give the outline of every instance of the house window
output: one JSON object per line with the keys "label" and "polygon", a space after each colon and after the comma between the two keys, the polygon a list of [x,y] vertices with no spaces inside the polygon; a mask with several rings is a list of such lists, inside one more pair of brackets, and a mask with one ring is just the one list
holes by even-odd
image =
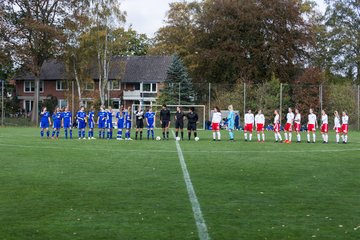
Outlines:
{"label": "house window", "polygon": [[33,105],[33,101],[29,100],[25,100],[24,103],[24,109],[26,113],[27,111],[27,113],[32,111]]}
{"label": "house window", "polygon": [[[35,81],[25,81],[24,84],[24,92],[28,93],[33,92],[35,92]],[[39,87],[39,91],[42,92],[44,91],[44,81],[40,81]]]}
{"label": "house window", "polygon": [[60,80],[56,81],[56,91],[59,91],[68,90],[68,86],[67,81],[63,80]]}
{"label": "house window", "polygon": [[83,108],[88,108],[92,106],[93,104],[93,100],[91,99],[85,99],[83,100],[82,101],[82,105],[85,107]]}
{"label": "house window", "polygon": [[120,107],[120,100],[112,100],[112,108],[115,109],[119,109]]}
{"label": "house window", "polygon": [[135,83],[134,86],[134,90],[140,90],[140,83]]}
{"label": "house window", "polygon": [[66,108],[64,107],[68,106],[68,101],[64,99],[59,99],[58,102],[58,106],[61,108]]}
{"label": "house window", "polygon": [[157,88],[156,90],[156,83],[150,83],[148,84],[143,84],[143,92],[156,92]]}
{"label": "house window", "polygon": [[121,88],[121,82],[118,80],[111,80],[110,83],[110,90],[120,90]]}
{"label": "house window", "polygon": [[95,87],[94,82],[86,82],[85,85],[85,90],[90,91],[94,91],[94,85]]}

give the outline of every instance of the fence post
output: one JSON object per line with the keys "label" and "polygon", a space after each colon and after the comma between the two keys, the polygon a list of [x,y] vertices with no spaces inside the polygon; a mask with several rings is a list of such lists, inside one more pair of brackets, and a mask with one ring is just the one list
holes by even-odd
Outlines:
{"label": "fence post", "polygon": [[245,117],[246,109],[246,84],[244,81],[244,88],[243,103],[243,114]]}
{"label": "fence post", "polygon": [[208,117],[208,120],[210,120],[211,112],[211,83],[209,82],[208,97],[208,115],[209,113]]}
{"label": "fence post", "polygon": [[357,88],[358,98],[357,104],[358,110],[357,108],[358,112],[358,130],[360,130],[360,85],[358,85]]}
{"label": "fence post", "polygon": [[319,94],[320,108],[321,112],[323,109],[323,88],[322,83],[319,87]]}
{"label": "fence post", "polygon": [[1,125],[4,126],[4,118],[5,114],[4,107],[4,84],[5,80],[1,80],[2,85],[1,90],[2,88],[1,92],[1,96],[2,102],[1,106],[2,110],[1,119]]}
{"label": "fence post", "polygon": [[71,83],[72,87],[71,92],[71,106],[72,106],[71,108],[72,116],[75,116],[75,111],[74,113],[75,109],[74,111],[75,107],[74,109],[75,102],[75,98],[74,94],[75,90],[74,91],[75,85],[74,87],[75,83],[74,85],[74,79]]}
{"label": "fence post", "polygon": [[179,90],[178,95],[178,105],[181,105],[181,94],[180,96],[181,92],[180,94],[181,90],[181,84],[179,81],[179,85],[178,92]]}
{"label": "fence post", "polygon": [[280,105],[279,110],[280,120],[280,124],[281,126],[282,116],[282,99],[283,101],[282,96],[282,88],[283,84],[281,82],[280,85]]}

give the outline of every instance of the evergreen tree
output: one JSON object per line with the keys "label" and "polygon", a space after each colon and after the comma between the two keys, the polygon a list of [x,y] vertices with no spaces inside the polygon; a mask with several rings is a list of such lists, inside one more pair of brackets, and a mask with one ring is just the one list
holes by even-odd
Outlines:
{"label": "evergreen tree", "polygon": [[193,87],[192,80],[189,76],[186,68],[183,63],[181,59],[178,55],[175,55],[170,66],[168,70],[166,79],[164,83],[165,87],[161,90],[161,94],[158,101],[162,104],[179,104],[179,97],[180,99],[180,105],[190,105],[194,103],[195,92]]}

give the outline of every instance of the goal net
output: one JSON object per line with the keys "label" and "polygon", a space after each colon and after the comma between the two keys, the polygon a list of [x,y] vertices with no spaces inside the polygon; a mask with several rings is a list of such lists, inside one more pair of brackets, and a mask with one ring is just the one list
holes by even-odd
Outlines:
{"label": "goal net", "polygon": [[[174,117],[178,106],[179,107],[181,108],[185,115],[189,112],[189,107],[194,107],[194,111],[197,113],[199,118],[197,126],[198,129],[205,129],[206,125],[205,112],[205,105],[167,105],[167,109],[169,109],[171,114],[171,123],[170,127],[173,128],[175,127],[175,119]],[[141,106],[145,114],[147,112],[150,107],[152,107],[153,113],[154,111],[156,115],[155,128],[159,128],[161,127],[160,122],[160,112],[162,108],[162,105],[147,105],[133,104],[132,107],[132,122],[133,127],[136,127],[135,121],[135,116],[134,114],[140,105]],[[187,119],[185,116],[184,121],[184,129],[187,128]]]}

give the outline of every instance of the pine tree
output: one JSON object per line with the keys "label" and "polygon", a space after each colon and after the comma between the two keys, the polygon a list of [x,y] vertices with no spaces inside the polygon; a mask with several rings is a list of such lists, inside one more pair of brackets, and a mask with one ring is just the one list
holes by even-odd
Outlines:
{"label": "pine tree", "polygon": [[[193,87],[192,80],[189,76],[186,68],[183,63],[181,59],[178,55],[175,55],[170,66],[168,70],[166,79],[164,83],[165,87],[161,90],[161,94],[158,101],[162,104],[173,104],[190,105],[194,103],[195,92]],[[180,104],[179,101],[179,96],[180,98]]]}

